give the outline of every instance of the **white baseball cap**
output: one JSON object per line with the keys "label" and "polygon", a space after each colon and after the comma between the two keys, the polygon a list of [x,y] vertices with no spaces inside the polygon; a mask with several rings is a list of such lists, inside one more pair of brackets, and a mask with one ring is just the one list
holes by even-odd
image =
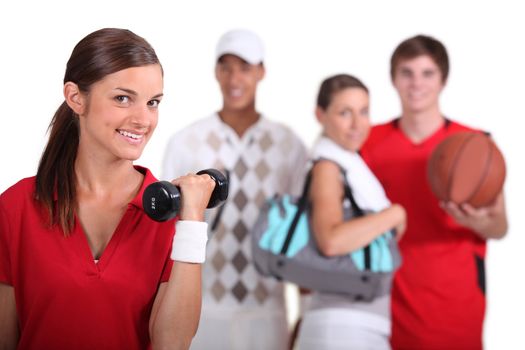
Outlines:
{"label": "white baseball cap", "polygon": [[239,57],[252,65],[260,64],[264,58],[264,49],[262,41],[254,32],[243,29],[237,29],[226,32],[219,40],[216,49],[216,60],[226,54],[231,54]]}

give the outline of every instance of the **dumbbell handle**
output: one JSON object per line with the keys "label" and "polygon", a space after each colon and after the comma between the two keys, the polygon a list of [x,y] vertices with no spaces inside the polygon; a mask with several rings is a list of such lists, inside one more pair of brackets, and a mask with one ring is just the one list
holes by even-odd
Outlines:
{"label": "dumbbell handle", "polygon": [[[149,217],[156,221],[166,221],[175,217],[180,212],[181,198],[181,192],[178,187],[167,181],[160,181],[151,184],[145,189],[142,200],[144,210]],[[197,172],[197,175],[206,174],[210,176],[215,182],[215,187],[210,197],[207,208],[212,208],[217,206],[224,202],[228,196],[228,179],[219,171],[215,169],[206,169]]]}

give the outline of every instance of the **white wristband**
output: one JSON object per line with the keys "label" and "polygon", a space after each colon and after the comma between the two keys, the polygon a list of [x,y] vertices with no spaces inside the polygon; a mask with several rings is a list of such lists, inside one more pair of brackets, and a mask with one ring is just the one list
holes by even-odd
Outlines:
{"label": "white wristband", "polygon": [[206,254],[207,230],[208,225],[206,222],[196,221],[185,221],[179,220],[176,224],[175,229],[175,233],[172,246],[171,259],[176,261],[192,263],[204,263]]}

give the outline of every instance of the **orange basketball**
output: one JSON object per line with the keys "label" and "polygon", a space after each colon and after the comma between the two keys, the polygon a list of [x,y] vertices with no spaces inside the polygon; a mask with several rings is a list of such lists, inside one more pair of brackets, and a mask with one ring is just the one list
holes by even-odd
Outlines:
{"label": "orange basketball", "polygon": [[475,207],[481,207],[491,204],[502,189],[506,173],[505,162],[501,152],[489,136],[475,132],[461,132],[452,135],[443,140],[432,153],[428,163],[427,173],[430,186],[435,195],[441,200],[453,202],[459,204],[468,203]]}

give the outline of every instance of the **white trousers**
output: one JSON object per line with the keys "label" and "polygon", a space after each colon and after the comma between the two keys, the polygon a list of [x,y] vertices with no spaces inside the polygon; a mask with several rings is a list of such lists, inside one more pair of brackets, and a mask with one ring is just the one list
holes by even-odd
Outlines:
{"label": "white trousers", "polygon": [[285,311],[266,311],[262,313],[260,309],[257,311],[217,312],[202,315],[197,333],[190,347],[191,350],[274,350],[284,350],[287,348],[289,333]]}
{"label": "white trousers", "polygon": [[390,321],[383,317],[357,310],[328,308],[326,309],[319,309],[306,312],[302,321],[297,342],[297,350],[341,350],[346,349],[373,350],[389,350]]}

